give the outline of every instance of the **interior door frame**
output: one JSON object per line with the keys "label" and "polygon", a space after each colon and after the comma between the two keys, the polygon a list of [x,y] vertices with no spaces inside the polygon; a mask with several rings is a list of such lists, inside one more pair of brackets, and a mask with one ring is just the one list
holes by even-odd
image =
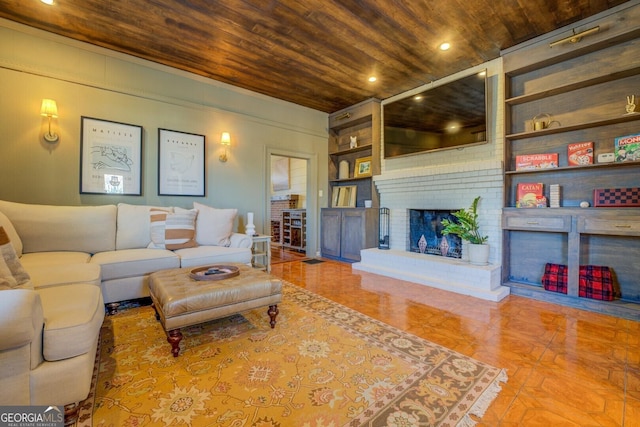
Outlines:
{"label": "interior door frame", "polygon": [[275,147],[266,147],[266,153],[265,157],[266,161],[266,172],[264,192],[267,203],[265,217],[266,224],[264,230],[270,230],[271,218],[271,211],[270,207],[271,195],[271,156],[277,156],[301,159],[306,160],[307,170],[306,204],[307,224],[306,232],[307,234],[306,257],[314,258],[319,251],[319,247],[318,232],[319,228],[318,216],[319,212],[318,201],[318,155],[314,153],[292,151]]}

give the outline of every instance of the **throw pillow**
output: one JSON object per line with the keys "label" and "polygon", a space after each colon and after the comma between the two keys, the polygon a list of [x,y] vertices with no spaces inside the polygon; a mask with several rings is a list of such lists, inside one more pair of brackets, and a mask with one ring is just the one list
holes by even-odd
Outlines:
{"label": "throw pillow", "polygon": [[171,211],[153,208],[152,208],[149,210],[150,220],[150,233],[151,241],[148,246],[148,248],[157,249],[165,249],[165,231],[166,217]]}
{"label": "throw pillow", "polygon": [[150,209],[151,233],[151,244],[147,247],[154,248],[162,248],[172,250],[194,247],[198,245],[195,240],[196,228],[196,220],[198,213],[197,209],[189,210],[177,208],[174,213],[162,210]]}
{"label": "throw pillow", "polygon": [[2,226],[0,226],[0,289],[33,289],[30,277],[22,266],[12,245],[8,234]]}
{"label": "throw pillow", "polygon": [[0,212],[0,226],[4,227],[5,230],[8,235],[12,245],[18,257],[22,257],[23,246],[22,242],[14,227],[12,223],[6,215],[2,212]]}
{"label": "throw pillow", "polygon": [[198,215],[198,211],[194,209],[188,210],[176,208],[176,212],[167,215],[165,229],[165,245],[166,249],[172,250],[195,247],[198,246],[195,239],[196,233],[196,220]]}
{"label": "throw pillow", "polygon": [[198,211],[198,215],[196,223],[196,240],[199,245],[216,246],[229,246],[231,242],[230,237],[233,232],[234,222],[237,213],[237,209],[219,209],[198,203],[194,201],[193,206]]}

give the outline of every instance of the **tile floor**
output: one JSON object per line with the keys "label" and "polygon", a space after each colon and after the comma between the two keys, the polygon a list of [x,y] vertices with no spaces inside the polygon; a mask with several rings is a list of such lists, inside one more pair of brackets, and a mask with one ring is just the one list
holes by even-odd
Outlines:
{"label": "tile floor", "polygon": [[511,295],[501,302],[495,303],[351,269],[351,264],[332,261],[316,264],[294,261],[273,265],[271,274],[399,328],[497,367],[507,368],[509,379],[478,425],[485,426],[640,426],[640,323]]}

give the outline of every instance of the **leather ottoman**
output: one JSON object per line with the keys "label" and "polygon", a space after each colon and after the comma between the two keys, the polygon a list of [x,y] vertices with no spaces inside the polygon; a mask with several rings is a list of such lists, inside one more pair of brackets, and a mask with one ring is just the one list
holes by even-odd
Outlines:
{"label": "leather ottoman", "polygon": [[186,268],[163,270],[151,274],[149,281],[150,294],[158,319],[167,333],[173,356],[177,357],[180,351],[179,344],[183,336],[179,329],[257,308],[268,306],[271,328],[275,327],[278,310],[277,304],[282,301],[282,282],[270,274],[243,264],[232,264],[239,268],[239,275],[221,280],[195,280],[190,277],[191,268]]}

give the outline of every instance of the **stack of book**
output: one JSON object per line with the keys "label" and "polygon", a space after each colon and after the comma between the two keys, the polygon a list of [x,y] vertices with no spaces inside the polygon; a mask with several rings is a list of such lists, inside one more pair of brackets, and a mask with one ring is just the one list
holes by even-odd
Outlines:
{"label": "stack of book", "polygon": [[559,184],[551,184],[549,188],[550,194],[549,206],[552,208],[559,208],[560,206],[560,188]]}

